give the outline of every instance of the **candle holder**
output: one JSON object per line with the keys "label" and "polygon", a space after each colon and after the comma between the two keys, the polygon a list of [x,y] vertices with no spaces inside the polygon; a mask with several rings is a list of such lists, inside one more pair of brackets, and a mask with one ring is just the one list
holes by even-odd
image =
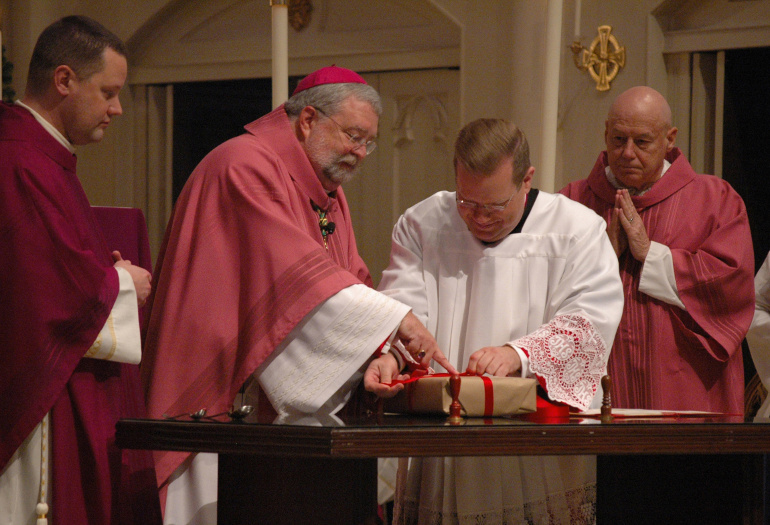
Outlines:
{"label": "candle holder", "polygon": [[451,425],[457,425],[463,422],[462,413],[462,406],[459,401],[459,397],[461,386],[461,379],[460,375],[452,375],[449,382],[451,395],[452,395],[452,401],[450,405],[450,414],[448,420]]}
{"label": "candle holder", "polygon": [[603,391],[603,399],[600,411],[601,423],[609,423],[613,422],[612,410],[611,393],[612,383],[610,375],[606,375],[601,378],[601,383]]}
{"label": "candle holder", "polygon": [[289,23],[295,31],[299,32],[303,30],[310,24],[313,7],[312,0],[270,0],[270,6],[281,5],[288,7],[288,21]]}
{"label": "candle holder", "polygon": [[611,82],[625,65],[625,46],[620,46],[615,36],[611,34],[612,27],[607,25],[598,26],[598,34],[587,49],[583,47],[579,40],[575,40],[570,47],[573,53],[573,59],[577,68],[581,70],[587,70],[595,82],[597,91],[609,91]]}

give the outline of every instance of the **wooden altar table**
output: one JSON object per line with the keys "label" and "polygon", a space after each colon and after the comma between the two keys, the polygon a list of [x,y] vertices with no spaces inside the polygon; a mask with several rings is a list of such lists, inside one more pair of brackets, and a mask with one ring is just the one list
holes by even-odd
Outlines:
{"label": "wooden altar table", "polygon": [[[722,514],[708,514],[717,523],[765,524],[766,475],[765,454],[770,452],[770,421],[750,423],[736,417],[619,419],[605,425],[594,419],[570,419],[551,424],[530,423],[511,418],[466,419],[459,425],[450,425],[444,418],[420,418],[389,415],[334,424],[268,424],[249,419],[244,422],[214,421],[122,420],[117,424],[116,443],[123,448],[220,453],[219,523],[236,524],[330,523],[339,524],[376,523],[376,457],[418,456],[598,455],[598,492],[599,522],[648,523],[633,505],[677,506],[675,494],[661,496],[661,484],[643,463],[651,459],[657,469],[667,457],[684,469],[675,481],[677,490],[686,478],[695,478],[697,493],[704,497],[683,502],[679,513],[711,508],[707,504],[717,497]],[[667,516],[650,508],[648,515]],[[736,518],[725,523],[724,516]]]}

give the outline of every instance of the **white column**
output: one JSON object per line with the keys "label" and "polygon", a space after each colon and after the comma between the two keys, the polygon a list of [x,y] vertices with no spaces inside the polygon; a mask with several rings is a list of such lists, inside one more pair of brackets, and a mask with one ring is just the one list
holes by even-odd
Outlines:
{"label": "white column", "polygon": [[272,26],[271,40],[272,50],[272,104],[274,110],[288,99],[288,9],[287,0],[271,0]]}
{"label": "white column", "polygon": [[551,192],[556,191],[555,184],[556,152],[558,116],[559,75],[561,50],[562,16],[563,0],[548,0],[546,30],[545,54],[546,62],[544,74],[544,88],[542,120],[543,124],[542,147],[538,170],[540,174],[538,186],[545,191]]}

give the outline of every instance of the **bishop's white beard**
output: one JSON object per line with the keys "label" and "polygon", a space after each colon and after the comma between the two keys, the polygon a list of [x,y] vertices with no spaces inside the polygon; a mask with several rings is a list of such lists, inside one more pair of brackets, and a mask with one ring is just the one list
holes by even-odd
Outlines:
{"label": "bishop's white beard", "polygon": [[358,157],[351,153],[339,155],[334,151],[335,146],[323,133],[314,133],[309,136],[306,142],[306,151],[311,162],[319,166],[326,177],[330,180],[338,184],[343,184],[351,179],[357,174],[360,169],[361,163]]}

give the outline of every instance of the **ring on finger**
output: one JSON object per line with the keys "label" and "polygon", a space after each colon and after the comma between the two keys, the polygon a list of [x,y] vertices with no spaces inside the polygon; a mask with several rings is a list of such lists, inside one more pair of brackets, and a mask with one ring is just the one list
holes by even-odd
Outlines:
{"label": "ring on finger", "polygon": [[426,353],[423,351],[422,351],[418,353],[417,356],[418,359],[421,360],[425,357]]}

